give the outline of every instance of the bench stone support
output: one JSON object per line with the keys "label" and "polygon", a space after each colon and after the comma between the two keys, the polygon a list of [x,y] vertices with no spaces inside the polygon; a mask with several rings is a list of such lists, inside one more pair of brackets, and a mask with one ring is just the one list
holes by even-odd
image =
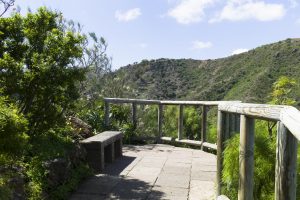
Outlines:
{"label": "bench stone support", "polygon": [[87,153],[87,161],[90,167],[96,172],[101,172],[103,171],[105,167],[105,163],[110,163],[114,161],[118,157],[122,156],[122,141],[123,135],[121,132],[117,131],[106,131],[104,132],[96,135],[81,141],[81,144],[85,149]]}

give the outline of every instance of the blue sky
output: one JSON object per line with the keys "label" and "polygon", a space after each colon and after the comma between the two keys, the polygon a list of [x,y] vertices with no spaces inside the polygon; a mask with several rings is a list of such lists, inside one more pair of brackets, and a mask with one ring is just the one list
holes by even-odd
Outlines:
{"label": "blue sky", "polygon": [[95,32],[98,36],[102,36],[108,41],[108,54],[113,58],[113,68],[115,69],[128,64],[141,61],[143,59],[176,58],[211,59],[224,57],[266,44],[289,38],[300,37],[300,0],[228,0],[84,0],[16,0],[15,6],[19,6],[22,13],[26,13],[28,7],[33,11],[40,6],[46,6],[52,9],[61,11],[67,19],[71,19],[82,24],[85,32]]}

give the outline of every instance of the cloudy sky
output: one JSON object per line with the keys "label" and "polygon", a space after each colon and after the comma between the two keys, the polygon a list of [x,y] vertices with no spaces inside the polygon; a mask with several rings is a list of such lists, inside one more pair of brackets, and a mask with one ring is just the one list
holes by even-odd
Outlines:
{"label": "cloudy sky", "polygon": [[61,11],[65,17],[83,24],[85,32],[94,32],[106,39],[109,45],[108,53],[113,59],[113,65],[115,69],[128,64],[141,61],[142,59],[173,58],[213,59],[243,52],[258,46],[290,38],[300,37],[300,0],[186,0],[73,0],[16,0],[15,4],[21,8],[21,12],[25,13],[29,7],[32,11],[41,6],[46,6],[52,9]]}

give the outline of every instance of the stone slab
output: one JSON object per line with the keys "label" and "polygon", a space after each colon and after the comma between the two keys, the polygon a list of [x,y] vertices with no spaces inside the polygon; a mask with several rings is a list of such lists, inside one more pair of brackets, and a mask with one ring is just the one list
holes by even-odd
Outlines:
{"label": "stone slab", "polygon": [[128,178],[126,178],[116,185],[116,186],[108,195],[109,199],[146,199],[146,197],[150,194],[152,186],[152,185],[149,184],[142,181],[138,179]]}
{"label": "stone slab", "polygon": [[148,198],[148,200],[155,200],[159,199],[170,200],[170,199],[175,200],[187,200],[188,198],[188,194],[189,190],[187,189],[182,188],[166,187],[154,186]]}
{"label": "stone slab", "polygon": [[212,172],[196,171],[192,171],[191,176],[191,180],[195,180],[208,181],[215,181],[216,179],[216,172]]}
{"label": "stone slab", "polygon": [[211,199],[215,193],[215,188],[214,183],[216,179],[216,156],[199,150],[175,147],[168,145],[163,145],[158,144],[154,145],[136,146],[132,145],[123,147],[123,157],[110,164],[108,164],[103,174],[96,175],[84,182],[70,198],[71,200],[118,199],[141,199],[145,200],[164,199],[179,200],[186,199]]}
{"label": "stone slab", "polygon": [[157,182],[156,180],[155,186],[165,187],[169,187],[184,188],[188,189],[189,187],[190,176],[188,175],[177,174],[173,174],[161,173],[158,177]]}
{"label": "stone slab", "polygon": [[106,194],[110,192],[113,188],[115,186],[119,183],[121,179],[118,177],[111,176],[105,175],[97,175],[90,178],[82,183],[79,188],[76,192],[78,194],[94,194],[92,195],[101,194]]}
{"label": "stone slab", "polygon": [[191,180],[190,185],[189,200],[214,200],[215,198],[215,183],[211,181],[205,181],[195,180]]}

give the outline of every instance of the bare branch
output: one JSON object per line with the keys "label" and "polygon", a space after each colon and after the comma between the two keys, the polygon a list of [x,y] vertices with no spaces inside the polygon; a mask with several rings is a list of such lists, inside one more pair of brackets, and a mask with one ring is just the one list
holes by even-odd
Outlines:
{"label": "bare branch", "polygon": [[14,5],[15,0],[7,0],[9,1],[5,0],[0,0],[0,3],[4,4],[3,5],[4,10],[0,13],[0,17],[2,17],[7,11],[10,7]]}

